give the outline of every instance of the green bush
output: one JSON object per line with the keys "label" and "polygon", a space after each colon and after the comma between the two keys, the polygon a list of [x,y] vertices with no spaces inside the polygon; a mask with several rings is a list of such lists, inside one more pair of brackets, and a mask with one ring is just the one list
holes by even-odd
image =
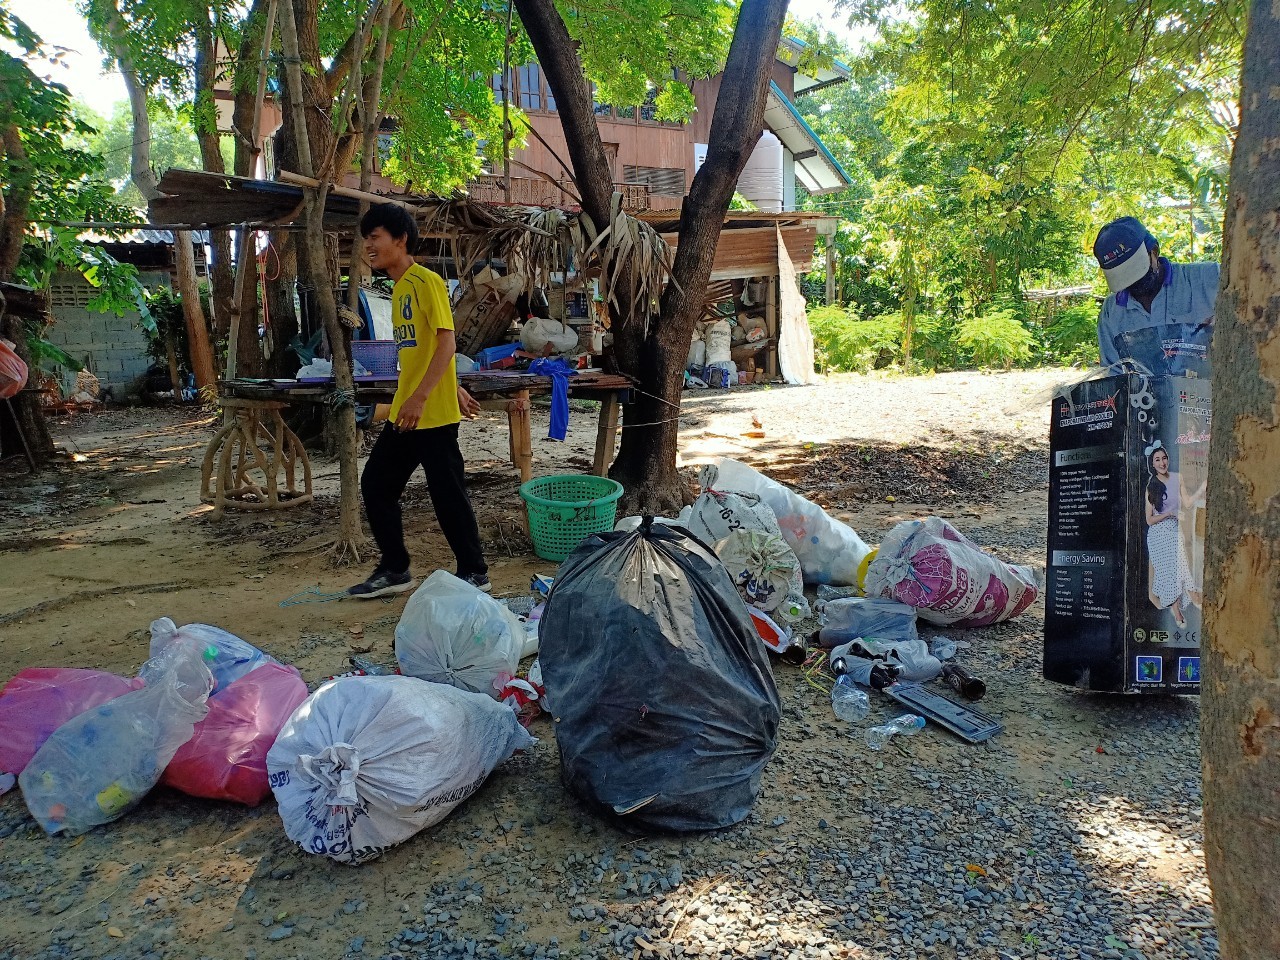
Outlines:
{"label": "green bush", "polygon": [[899,314],[886,314],[871,320],[861,320],[844,308],[836,306],[825,306],[808,310],[808,318],[813,337],[818,365],[824,370],[866,372],[896,361],[900,358],[901,320]]}
{"label": "green bush", "polygon": [[953,369],[959,364],[955,343],[955,327],[953,321],[942,312],[926,311],[915,316],[911,372]]}
{"label": "green bush", "polygon": [[1091,304],[1079,304],[1064,309],[1051,320],[1044,330],[1045,359],[1050,362],[1072,365],[1091,366],[1098,362],[1097,330],[1098,309]]}
{"label": "green bush", "polygon": [[1035,340],[1032,334],[1019,320],[1016,312],[1010,308],[968,317],[960,321],[956,331],[955,342],[972,363],[980,367],[1002,367],[1007,370],[1015,366],[1029,363],[1032,359]]}

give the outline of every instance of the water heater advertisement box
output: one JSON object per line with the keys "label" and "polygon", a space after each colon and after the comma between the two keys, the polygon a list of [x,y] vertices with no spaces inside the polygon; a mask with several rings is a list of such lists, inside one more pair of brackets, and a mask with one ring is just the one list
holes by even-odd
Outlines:
{"label": "water heater advertisement box", "polygon": [[1206,379],[1129,374],[1081,383],[1055,400],[1051,416],[1048,556],[1046,594],[1044,676],[1051,680],[1096,691],[1199,693],[1205,518],[1205,501],[1211,409],[1211,383]]}

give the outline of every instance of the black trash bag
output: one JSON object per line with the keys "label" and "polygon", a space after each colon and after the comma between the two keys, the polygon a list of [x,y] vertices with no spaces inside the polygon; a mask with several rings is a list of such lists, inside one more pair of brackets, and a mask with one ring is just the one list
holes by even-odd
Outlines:
{"label": "black trash bag", "polygon": [[639,529],[590,536],[561,565],[540,624],[540,663],[559,748],[563,781],[575,795],[632,828],[683,831],[724,828],[745,819],[758,793],[763,769],[775,750],[781,704],[766,652],[740,595],[714,552],[684,529],[647,521]]}

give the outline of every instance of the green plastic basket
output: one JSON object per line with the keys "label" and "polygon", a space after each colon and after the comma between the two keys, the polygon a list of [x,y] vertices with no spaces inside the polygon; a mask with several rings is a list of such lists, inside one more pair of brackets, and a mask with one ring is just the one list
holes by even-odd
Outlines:
{"label": "green plastic basket", "polygon": [[622,485],[610,479],[588,475],[554,475],[530,480],[520,487],[520,494],[527,507],[530,534],[536,554],[545,560],[562,562],[584,539],[592,534],[611,530],[616,520],[617,502],[624,491]]}

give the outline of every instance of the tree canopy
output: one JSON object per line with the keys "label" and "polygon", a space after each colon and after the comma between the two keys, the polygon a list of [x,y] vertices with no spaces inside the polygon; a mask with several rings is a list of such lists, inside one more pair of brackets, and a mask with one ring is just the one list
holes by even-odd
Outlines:
{"label": "tree canopy", "polygon": [[835,296],[864,321],[891,315],[902,329],[900,359],[909,359],[911,342],[926,349],[914,356],[930,364],[976,362],[961,346],[961,328],[1002,315],[1012,362],[1085,358],[1091,351],[1090,330],[1074,312],[1065,315],[1073,334],[1050,330],[1059,316],[1037,313],[1025,300],[1025,290],[1098,283],[1088,252],[1097,227],[1120,214],[1138,214],[1161,239],[1163,251],[1183,260],[1215,257],[1220,244],[1221,205],[1234,129],[1234,101],[1240,54],[1241,4],[1059,4],[999,2],[976,7],[956,2],[920,0],[905,7],[866,2],[845,7],[880,24],[880,39],[853,64],[851,82],[800,101],[800,110],[853,176],[855,186],[834,197],[808,198],[807,206],[840,215],[846,221],[832,241],[838,254]]}

